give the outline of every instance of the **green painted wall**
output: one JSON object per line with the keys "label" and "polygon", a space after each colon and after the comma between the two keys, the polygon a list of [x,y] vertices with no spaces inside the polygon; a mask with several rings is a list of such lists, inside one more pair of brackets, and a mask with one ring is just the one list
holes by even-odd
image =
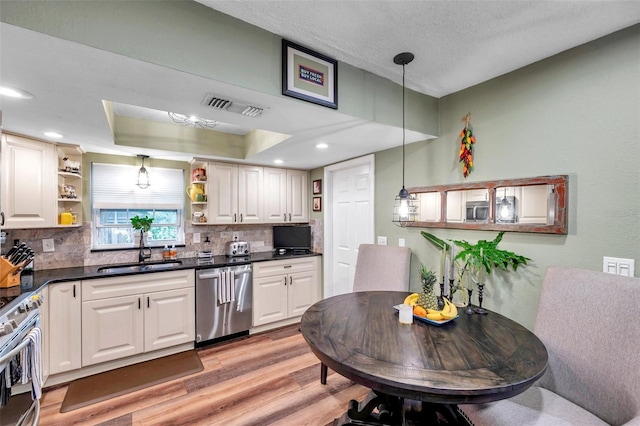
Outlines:
{"label": "green painted wall", "polygon": [[[457,159],[462,117],[469,112],[477,142],[475,153],[475,171],[465,180],[469,182],[557,174],[569,174],[569,233],[565,236],[540,234],[507,233],[499,247],[530,257],[533,261],[529,267],[516,273],[498,274],[491,277],[486,289],[486,305],[528,326],[533,327],[543,273],[548,266],[555,265],[601,270],[603,255],[636,259],[636,276],[640,276],[640,168],[637,161],[640,148],[640,24],[442,99],[440,103],[440,139],[407,145],[406,186],[423,186],[464,182]],[[398,238],[405,238],[413,251],[411,288],[419,290],[417,270],[421,262],[438,268],[438,251],[420,235],[421,229],[396,228],[390,221],[393,199],[401,186],[401,148],[376,153],[376,233],[388,236],[390,245],[397,245]],[[440,237],[473,241],[493,239],[497,232],[426,229]],[[604,299],[613,297],[603,288],[603,307],[610,303]]]}

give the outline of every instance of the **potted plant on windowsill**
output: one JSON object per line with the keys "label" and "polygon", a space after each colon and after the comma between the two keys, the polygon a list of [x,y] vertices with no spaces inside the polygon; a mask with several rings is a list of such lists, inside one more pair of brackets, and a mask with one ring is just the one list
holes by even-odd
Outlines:
{"label": "potted plant on windowsill", "polygon": [[130,219],[133,229],[140,232],[139,257],[139,262],[142,262],[146,259],[151,257],[151,249],[145,249],[145,244],[144,240],[145,232],[150,232],[151,225],[154,219],[146,216],[141,218],[137,215]]}
{"label": "potted plant on windowsill", "polygon": [[[472,283],[467,290],[472,290],[473,284],[480,284],[484,285],[483,275],[490,276],[495,267],[508,272],[510,266],[514,272],[520,265],[526,265],[531,259],[497,247],[502,239],[504,232],[499,232],[497,236],[491,241],[481,240],[474,244],[470,243],[465,240],[452,240],[451,242],[462,249],[455,256],[452,262],[459,261],[458,274],[457,281],[452,288],[450,297],[459,289],[463,289],[464,278],[468,276]],[[422,236],[445,252],[451,252],[451,245],[447,242],[439,238],[432,234],[422,231]]]}

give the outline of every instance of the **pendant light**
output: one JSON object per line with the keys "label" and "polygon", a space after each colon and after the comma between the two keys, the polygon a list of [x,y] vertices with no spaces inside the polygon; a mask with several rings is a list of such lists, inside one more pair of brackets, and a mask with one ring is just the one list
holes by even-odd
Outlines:
{"label": "pendant light", "polygon": [[499,214],[501,220],[503,221],[507,219],[511,216],[511,204],[508,200],[506,196],[506,190],[507,188],[505,186],[504,191],[503,199],[501,200]]}
{"label": "pendant light", "polygon": [[402,124],[403,128],[402,139],[402,187],[395,199],[392,222],[398,226],[405,227],[413,225],[416,219],[417,211],[417,203],[414,197],[406,190],[404,185],[405,169],[405,65],[413,61],[414,55],[408,51],[395,56],[393,60],[395,64],[402,65],[403,70],[402,87]]}
{"label": "pendant light", "polygon": [[137,157],[141,158],[141,166],[138,172],[136,185],[143,189],[148,188],[150,184],[149,179],[149,174],[147,170],[144,166],[144,162],[145,158],[149,158],[149,156],[145,155],[138,154]]}

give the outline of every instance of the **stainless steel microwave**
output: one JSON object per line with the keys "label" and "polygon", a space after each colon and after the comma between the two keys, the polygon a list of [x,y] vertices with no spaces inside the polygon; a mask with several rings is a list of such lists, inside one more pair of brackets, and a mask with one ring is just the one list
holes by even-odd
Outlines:
{"label": "stainless steel microwave", "polygon": [[466,222],[488,222],[489,216],[489,201],[467,201],[466,204],[466,216],[465,218]]}

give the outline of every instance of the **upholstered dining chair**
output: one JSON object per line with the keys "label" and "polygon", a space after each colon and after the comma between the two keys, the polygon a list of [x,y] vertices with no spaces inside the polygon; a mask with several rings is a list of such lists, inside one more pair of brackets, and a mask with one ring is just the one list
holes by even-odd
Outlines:
{"label": "upholstered dining chair", "polygon": [[[407,247],[395,247],[383,245],[365,244],[360,244],[356,264],[353,288],[353,292],[382,290],[395,291],[408,291],[409,285],[411,250]],[[326,365],[321,362],[321,383],[326,384],[328,369]]]}
{"label": "upholstered dining chair", "polygon": [[582,426],[611,425],[640,426],[640,313],[640,279],[584,270],[549,266],[545,274],[534,328],[534,332],[546,346],[548,353],[548,367],[542,378],[523,393],[501,401],[485,404],[457,406],[475,426],[506,426],[517,425],[546,426],[578,425]]}

